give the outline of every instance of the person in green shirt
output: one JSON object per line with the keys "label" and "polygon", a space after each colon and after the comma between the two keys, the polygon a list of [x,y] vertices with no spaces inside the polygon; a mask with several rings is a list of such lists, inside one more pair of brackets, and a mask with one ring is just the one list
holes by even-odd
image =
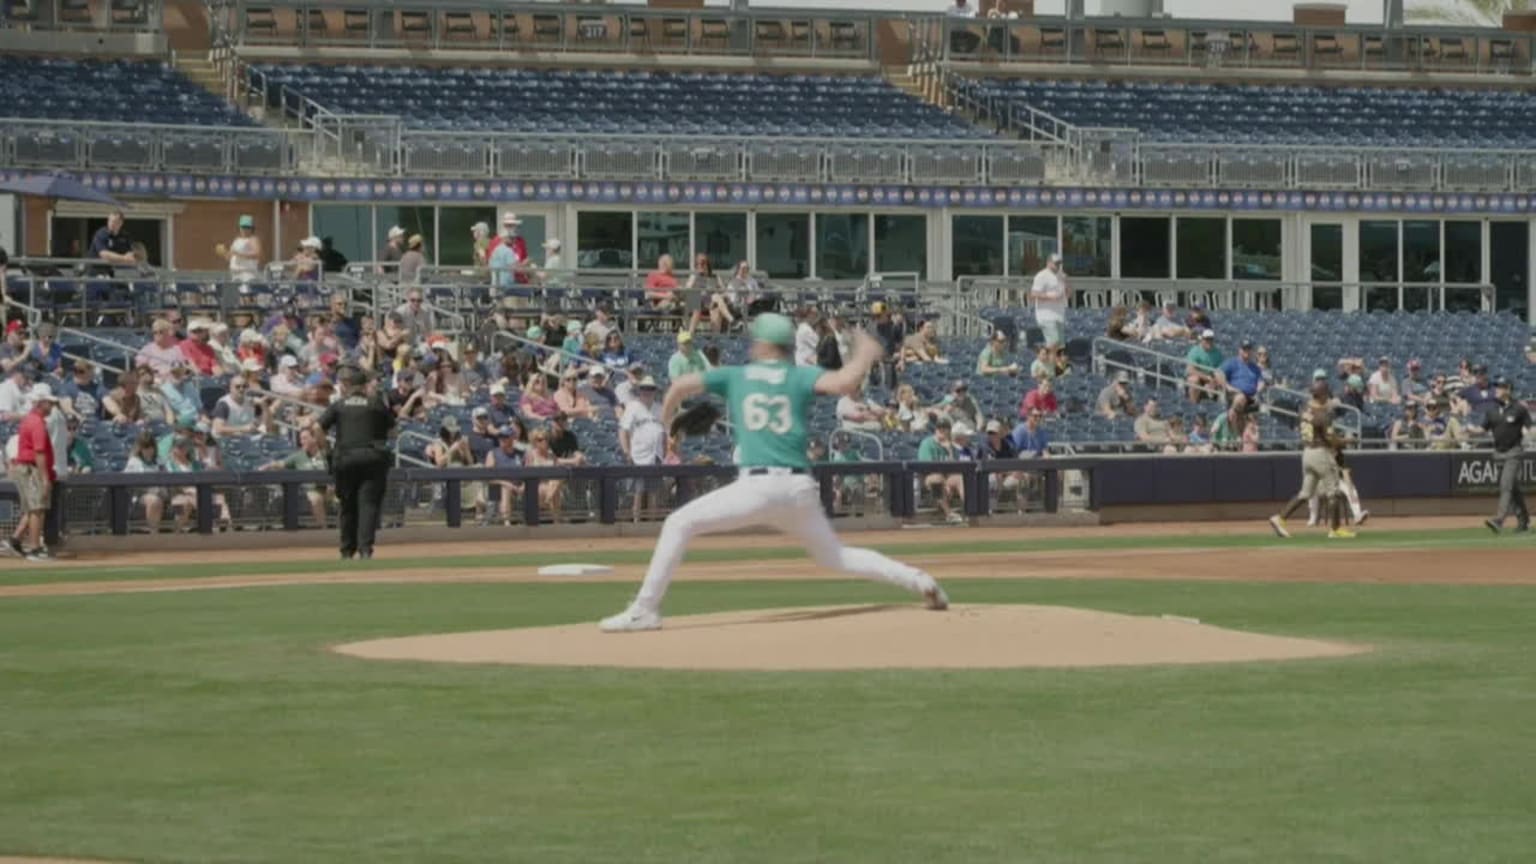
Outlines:
{"label": "person in green shirt", "polygon": [[810,408],[817,395],[846,395],[855,392],[884,353],[880,343],[862,331],[856,334],[853,354],[839,371],[794,365],[795,326],[787,317],[767,312],[752,320],[750,362],[742,366],[726,366],[674,378],[662,404],[662,422],[667,428],[684,400],[705,394],[723,399],[731,421],[740,473],[736,481],[690,501],[667,517],[640,590],[629,607],[599,624],[604,632],[629,632],[661,628],[661,606],[673,575],[691,537],[761,525],[794,535],[819,565],[901,587],[922,596],[928,609],[947,609],[948,598],[930,574],[870,550],[842,546],[825,513],[817,479],[811,474],[807,450]]}
{"label": "person in green shirt", "polygon": [[1036,380],[1054,379],[1058,371],[1054,352],[1049,345],[1042,345],[1038,350],[1036,358],[1030,365],[1030,377]]}
{"label": "person in green shirt", "polygon": [[1199,341],[1190,348],[1186,355],[1186,380],[1188,388],[1188,398],[1191,403],[1197,403],[1204,398],[1215,398],[1215,393],[1222,389],[1216,377],[1216,370],[1225,362],[1221,351],[1215,347],[1215,333],[1207,328],[1201,332]]}
{"label": "person in green shirt", "polygon": [[[924,475],[923,484],[932,493],[935,503],[946,521],[957,524],[964,521],[963,515],[955,511],[953,502],[958,501],[963,507],[964,495],[962,475],[937,472]],[[919,443],[916,460],[920,462],[940,462],[957,461],[957,450],[951,438],[952,425],[949,419],[941,417],[932,433]]]}
{"label": "person in green shirt", "polygon": [[671,381],[676,381],[685,375],[694,373],[701,374],[709,371],[712,367],[707,358],[694,345],[692,332],[684,330],[678,333],[677,338],[678,349],[668,360],[668,376]]}
{"label": "person in green shirt", "polygon": [[[850,473],[838,475],[838,481],[834,486],[834,506],[839,508],[867,501],[871,492],[878,494],[878,477],[869,478],[864,475]],[[846,432],[838,432],[832,438],[830,462],[837,464],[848,464],[864,461],[863,454],[854,441],[854,436]]]}
{"label": "person in green shirt", "polygon": [[976,375],[1002,375],[1017,376],[1021,370],[1020,364],[1009,357],[1007,350],[1007,336],[1001,330],[994,330],[988,343],[982,350],[978,356],[976,367]]}
{"label": "person in green shirt", "polygon": [[[262,465],[259,470],[328,471],[328,459],[322,444],[323,439],[318,435],[313,427],[303,427],[299,434],[299,449],[281,459]],[[326,525],[328,509],[334,497],[326,484],[311,484],[305,490],[311,509],[311,513],[317,524],[322,527]]]}

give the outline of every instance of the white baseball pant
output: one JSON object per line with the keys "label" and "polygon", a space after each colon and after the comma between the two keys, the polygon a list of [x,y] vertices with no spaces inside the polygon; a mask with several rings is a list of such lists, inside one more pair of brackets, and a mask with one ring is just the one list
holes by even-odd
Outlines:
{"label": "white baseball pant", "polygon": [[845,547],[840,542],[824,512],[817,480],[806,474],[777,473],[761,475],[744,475],[734,482],[691,501],[667,517],[635,605],[658,612],[669,585],[691,537],[763,524],[796,537],[818,565],[898,586],[919,594],[936,584],[929,574],[869,549]]}

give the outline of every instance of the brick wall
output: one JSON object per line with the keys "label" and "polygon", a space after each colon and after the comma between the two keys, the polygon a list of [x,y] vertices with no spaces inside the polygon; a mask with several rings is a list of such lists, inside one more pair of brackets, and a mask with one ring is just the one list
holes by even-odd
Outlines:
{"label": "brick wall", "polygon": [[[282,202],[278,219],[274,221],[272,201],[231,201],[189,200],[181,203],[181,212],[170,217],[172,246],[167,264],[178,269],[214,270],[227,268],[227,261],[216,256],[214,247],[220,243],[227,243],[237,235],[238,216],[249,214],[255,219],[257,235],[262,239],[265,259],[289,258],[298,241],[308,234],[309,204],[302,202]],[[24,206],[26,253],[33,256],[47,255],[48,215],[51,202],[40,199],[28,199]],[[281,249],[275,248],[278,237],[276,227],[281,227]],[[133,217],[133,208],[130,203],[125,209]]]}

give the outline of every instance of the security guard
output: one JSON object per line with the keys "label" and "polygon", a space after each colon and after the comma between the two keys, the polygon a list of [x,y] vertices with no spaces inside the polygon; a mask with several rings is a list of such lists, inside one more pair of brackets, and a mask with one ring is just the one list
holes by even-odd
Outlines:
{"label": "security guard", "polygon": [[364,559],[371,559],[391,462],[388,439],[395,422],[394,415],[377,394],[368,392],[368,375],[361,368],[349,367],[341,371],[342,396],[318,419],[322,430],[336,434],[331,463],[336,480],[336,490],[341,509],[340,528],[340,550],[343,560],[359,555]]}
{"label": "security guard", "polygon": [[1524,532],[1529,530],[1530,517],[1520,485],[1524,432],[1532,424],[1532,417],[1524,405],[1511,399],[1511,382],[1503,375],[1494,380],[1494,404],[1488,408],[1481,425],[1492,436],[1495,458],[1499,464],[1500,499],[1496,515],[1484,523],[1495,534],[1500,533],[1505,519],[1512,514],[1517,517],[1517,531]]}

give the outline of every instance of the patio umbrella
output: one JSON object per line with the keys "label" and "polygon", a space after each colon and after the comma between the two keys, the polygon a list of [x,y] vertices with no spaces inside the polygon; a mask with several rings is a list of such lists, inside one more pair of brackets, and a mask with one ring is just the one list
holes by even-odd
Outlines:
{"label": "patio umbrella", "polygon": [[59,200],[77,201],[114,206],[120,206],[119,202],[111,196],[66,175],[54,174],[36,174],[9,180],[0,181],[0,192]]}

